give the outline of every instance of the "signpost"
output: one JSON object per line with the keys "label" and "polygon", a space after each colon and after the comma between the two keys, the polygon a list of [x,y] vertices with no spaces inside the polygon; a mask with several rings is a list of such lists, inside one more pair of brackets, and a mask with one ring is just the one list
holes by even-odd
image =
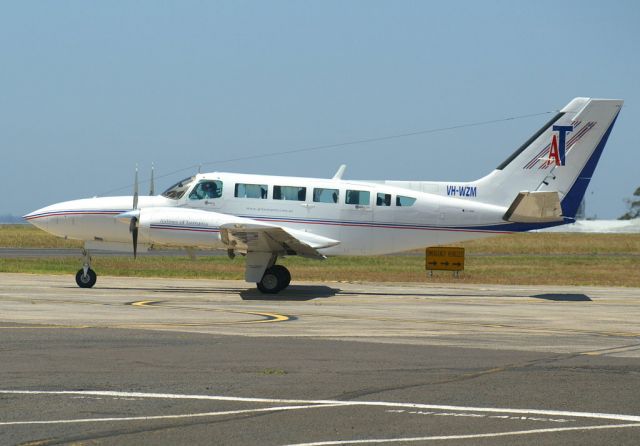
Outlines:
{"label": "signpost", "polygon": [[429,271],[431,276],[434,270],[438,270],[453,271],[457,277],[459,271],[464,270],[465,249],[460,247],[426,247],[425,269]]}

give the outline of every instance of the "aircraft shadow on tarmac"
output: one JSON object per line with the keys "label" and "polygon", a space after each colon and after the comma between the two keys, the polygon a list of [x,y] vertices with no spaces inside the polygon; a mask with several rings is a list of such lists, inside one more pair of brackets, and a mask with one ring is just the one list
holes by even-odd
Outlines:
{"label": "aircraft shadow on tarmac", "polygon": [[584,294],[562,293],[547,293],[545,294],[539,294],[530,296],[533,298],[555,301],[573,302],[577,302],[592,301],[590,297]]}
{"label": "aircraft shadow on tarmac", "polygon": [[[120,286],[116,287],[112,286],[101,286],[95,288],[102,290],[125,291],[143,292],[164,293],[170,294],[174,293],[195,294],[230,294],[239,291],[235,288],[215,288],[193,287],[163,287],[159,288],[149,287],[124,287]],[[78,290],[78,287],[68,286],[67,289]]]}
{"label": "aircraft shadow on tarmac", "polygon": [[264,294],[255,289],[241,290],[240,295],[243,300],[276,301],[306,301],[321,298],[326,298],[334,296],[341,290],[325,286],[324,286],[293,285],[277,294]]}
{"label": "aircraft shadow on tarmac", "polygon": [[[326,298],[334,296],[342,290],[325,286],[308,286],[300,285],[298,286],[291,286],[277,294],[264,294],[254,288],[239,291],[237,288],[214,288],[192,287],[163,287],[159,288],[147,287],[110,287],[106,286],[98,287],[102,290],[149,292],[163,294],[173,294],[177,293],[186,294],[234,294],[239,292],[239,294],[243,300],[286,301],[306,301],[321,298]],[[69,286],[65,288],[77,290],[77,287]]]}

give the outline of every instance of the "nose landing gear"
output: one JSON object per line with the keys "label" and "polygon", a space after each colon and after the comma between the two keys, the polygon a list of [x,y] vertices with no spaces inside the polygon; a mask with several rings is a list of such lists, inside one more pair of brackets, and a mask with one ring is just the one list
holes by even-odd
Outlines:
{"label": "nose landing gear", "polygon": [[83,248],[82,252],[83,256],[83,267],[77,272],[76,277],[76,282],[79,287],[84,288],[90,288],[94,286],[97,280],[97,275],[94,270],[91,269],[91,258],[89,252]]}

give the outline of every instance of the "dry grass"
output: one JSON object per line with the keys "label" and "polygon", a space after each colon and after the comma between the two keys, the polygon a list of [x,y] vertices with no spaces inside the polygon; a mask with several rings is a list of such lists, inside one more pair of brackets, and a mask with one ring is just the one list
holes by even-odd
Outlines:
{"label": "dry grass", "polygon": [[0,247],[11,248],[69,248],[82,247],[82,243],[78,241],[66,240],[47,233],[31,225],[0,225]]}
{"label": "dry grass", "polygon": [[[533,233],[510,235],[462,243],[467,251],[466,267],[460,278],[454,279],[451,272],[435,272],[433,277],[428,277],[424,269],[423,250],[416,255],[361,257],[337,257],[321,262],[294,257],[283,259],[282,263],[290,269],[295,280],[304,280],[328,282],[334,281],[464,283],[551,285],[579,285],[640,287],[640,234],[578,234]],[[244,261],[240,256],[232,261],[224,257],[199,257],[193,260],[186,257],[142,257],[136,260],[126,257],[101,257],[97,254],[94,259],[94,268],[102,275],[243,279]],[[0,247],[80,247],[78,243],[65,241],[49,236],[38,229],[24,226],[16,227],[0,227]],[[23,272],[73,274],[80,266],[79,258],[0,259],[0,272]]]}
{"label": "dry grass", "polygon": [[527,255],[531,254],[550,255],[585,254],[640,254],[640,234],[604,234],[582,233],[518,233],[491,238],[470,241],[454,245],[465,247],[468,254],[480,253],[493,254],[520,254]]}

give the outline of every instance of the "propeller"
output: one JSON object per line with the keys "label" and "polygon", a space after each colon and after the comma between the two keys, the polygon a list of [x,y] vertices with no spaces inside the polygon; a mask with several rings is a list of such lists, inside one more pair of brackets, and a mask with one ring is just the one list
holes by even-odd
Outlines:
{"label": "propeller", "polygon": [[154,178],[154,166],[152,163],[151,171],[150,186],[150,190],[149,195],[151,196],[155,195]]}
{"label": "propeller", "polygon": [[132,216],[130,221],[129,230],[132,235],[133,245],[133,249],[134,259],[137,258],[138,229],[139,216],[138,207],[138,169],[136,166],[135,175],[134,187],[133,204],[133,209]]}

